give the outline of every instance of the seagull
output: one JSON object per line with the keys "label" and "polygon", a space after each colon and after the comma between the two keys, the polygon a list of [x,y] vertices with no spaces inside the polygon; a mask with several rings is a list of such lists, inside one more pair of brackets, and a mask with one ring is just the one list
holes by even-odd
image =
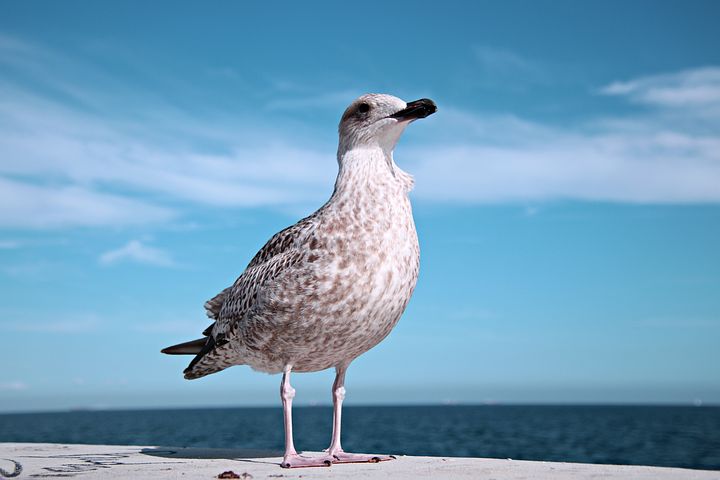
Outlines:
{"label": "seagull", "polygon": [[[274,235],[254,257],[235,283],[205,303],[206,314],[214,321],[203,333],[203,338],[165,348],[162,353],[196,355],[184,372],[185,379],[196,379],[235,365],[248,365],[254,370],[273,374],[282,373],[281,394],[284,415],[285,451],[281,466],[285,468],[327,466],[336,463],[378,462],[395,458],[391,456],[347,453],[341,448],[341,418],[346,371],[353,360],[382,341],[395,326],[405,309],[415,288],[419,269],[419,245],[408,195],[414,184],[413,178],[397,166],[393,158],[393,151],[403,131],[412,122],[435,113],[437,108],[433,101],[425,98],[407,103],[396,97],[384,94],[366,94],[353,101],[343,114],[339,125],[338,174],[331,198],[314,213]],[[336,375],[332,388],[333,408],[333,429],[330,446],[321,457],[300,456],[294,447],[292,427],[292,402],[296,392],[290,382],[291,372],[315,372],[335,367]]]}

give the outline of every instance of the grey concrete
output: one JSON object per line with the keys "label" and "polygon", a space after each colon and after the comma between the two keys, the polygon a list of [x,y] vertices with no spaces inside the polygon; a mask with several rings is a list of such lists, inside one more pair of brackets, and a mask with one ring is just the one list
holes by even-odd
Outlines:
{"label": "grey concrete", "polygon": [[488,480],[553,479],[646,479],[651,480],[720,479],[720,471],[708,471],[670,468],[519,461],[503,459],[433,457],[399,457],[395,460],[374,464],[337,464],[326,468],[280,469],[281,452],[271,452],[240,450],[92,445],[0,443],[0,478],[8,478],[3,474],[12,473],[18,465],[23,469],[16,478],[138,479],[216,479],[220,473],[230,470],[246,479],[316,479],[320,478],[405,479],[484,479]]}

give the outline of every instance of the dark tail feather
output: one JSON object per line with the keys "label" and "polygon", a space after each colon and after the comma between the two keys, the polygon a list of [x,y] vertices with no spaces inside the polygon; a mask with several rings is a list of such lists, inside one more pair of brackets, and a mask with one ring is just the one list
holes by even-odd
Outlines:
{"label": "dark tail feather", "polygon": [[162,353],[174,355],[196,355],[200,353],[203,349],[208,341],[208,337],[203,338],[179,344],[162,349],[161,352]]}

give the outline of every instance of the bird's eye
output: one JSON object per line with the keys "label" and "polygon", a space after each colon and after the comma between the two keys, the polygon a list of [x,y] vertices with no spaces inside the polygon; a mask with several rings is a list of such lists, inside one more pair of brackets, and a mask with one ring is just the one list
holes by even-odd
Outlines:
{"label": "bird's eye", "polygon": [[370,109],[370,108],[369,104],[365,103],[362,103],[358,105],[358,112],[363,114],[368,112]]}

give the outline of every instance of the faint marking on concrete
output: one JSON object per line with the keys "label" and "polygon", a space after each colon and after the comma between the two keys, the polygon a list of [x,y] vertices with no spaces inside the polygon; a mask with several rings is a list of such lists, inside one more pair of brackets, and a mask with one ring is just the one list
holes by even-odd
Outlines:
{"label": "faint marking on concrete", "polygon": [[[73,477],[77,474],[111,468],[114,466],[123,466],[172,463],[176,462],[125,462],[121,460],[131,458],[131,454],[117,453],[103,453],[99,454],[76,454],[54,455],[30,456],[51,459],[68,459],[72,461],[53,467],[41,467],[49,473],[44,473],[29,475],[32,477],[40,477],[44,478],[53,477]],[[80,463],[71,462],[75,460]]]}

